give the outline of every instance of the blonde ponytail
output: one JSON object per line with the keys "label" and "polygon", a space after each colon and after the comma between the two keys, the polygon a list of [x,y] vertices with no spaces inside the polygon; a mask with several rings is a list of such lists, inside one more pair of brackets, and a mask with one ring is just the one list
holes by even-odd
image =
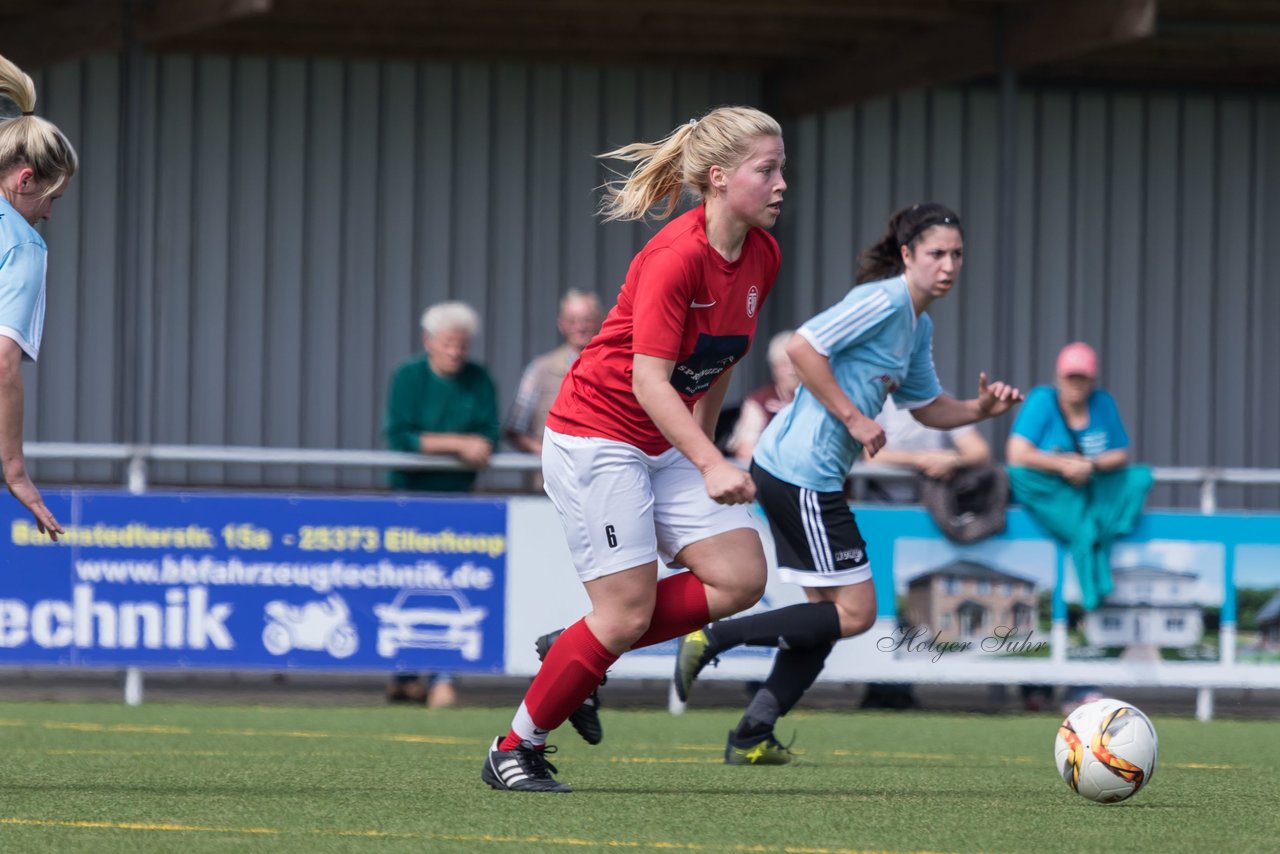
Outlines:
{"label": "blonde ponytail", "polygon": [[[641,219],[648,215],[655,219],[664,219],[672,214],[684,191],[699,202],[709,190],[709,170],[714,164],[731,171],[746,158],[755,139],[762,136],[782,136],[781,126],[771,117],[751,107],[721,107],[678,127],[661,140],[651,143],[637,142],[597,155],[602,159],[614,159],[636,164],[628,174],[603,186],[603,196],[598,213],[607,221]],[[665,202],[660,211],[653,210]]]}
{"label": "blonde ponytail", "polygon": [[34,115],[36,103],[36,92],[32,79],[7,58],[0,56],[0,94],[13,100],[22,112],[21,116],[0,121],[0,174],[5,174],[15,167],[24,166],[31,168],[37,180],[48,183],[42,196],[54,195],[78,170],[78,156],[69,141],[53,123]]}

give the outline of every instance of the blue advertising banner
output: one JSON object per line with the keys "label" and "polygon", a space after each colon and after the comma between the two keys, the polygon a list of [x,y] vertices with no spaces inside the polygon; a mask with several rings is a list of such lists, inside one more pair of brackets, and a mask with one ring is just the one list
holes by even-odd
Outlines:
{"label": "blue advertising banner", "polygon": [[17,502],[0,502],[0,523],[5,534],[0,552],[0,664],[230,668],[503,672],[507,546],[507,509],[505,501],[470,499],[173,494],[132,495],[107,492],[77,491],[47,494],[46,501],[67,529],[56,544],[40,532]]}

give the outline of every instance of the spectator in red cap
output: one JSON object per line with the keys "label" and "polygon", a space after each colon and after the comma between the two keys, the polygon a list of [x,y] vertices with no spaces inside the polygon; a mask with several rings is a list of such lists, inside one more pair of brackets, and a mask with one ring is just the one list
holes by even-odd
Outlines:
{"label": "spectator in red cap", "polygon": [[1057,357],[1055,386],[1044,385],[1031,389],[1013,425],[1006,449],[1013,494],[1049,531],[1069,546],[1079,579],[1084,607],[1091,610],[1112,590],[1108,552],[1113,541],[1133,529],[1152,482],[1150,468],[1130,465],[1130,443],[1115,401],[1107,391],[1096,387],[1099,360],[1093,348],[1080,341],[1064,346]]}

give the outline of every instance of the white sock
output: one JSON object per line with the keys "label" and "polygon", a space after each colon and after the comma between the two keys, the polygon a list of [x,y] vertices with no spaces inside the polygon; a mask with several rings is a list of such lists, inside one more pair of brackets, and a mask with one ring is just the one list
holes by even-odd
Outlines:
{"label": "white sock", "polygon": [[550,731],[537,728],[532,719],[523,700],[512,721],[511,729],[524,740],[529,742],[535,747],[545,747]]}

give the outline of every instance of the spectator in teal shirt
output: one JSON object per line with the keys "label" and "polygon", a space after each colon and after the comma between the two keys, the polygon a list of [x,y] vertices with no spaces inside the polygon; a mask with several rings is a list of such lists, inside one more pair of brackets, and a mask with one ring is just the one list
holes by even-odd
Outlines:
{"label": "spectator in teal shirt", "polygon": [[433,305],[422,316],[424,353],[399,365],[391,380],[383,432],[390,450],[455,456],[469,471],[396,470],[389,473],[392,488],[415,491],[466,492],[473,487],[478,469],[486,467],[500,434],[495,385],[486,368],[467,359],[479,322],[479,316],[468,304],[454,301]]}
{"label": "spectator in teal shirt", "polygon": [[1087,343],[1074,342],[1063,348],[1058,357],[1056,386],[1038,386],[1030,391],[1014,423],[1008,449],[1009,462],[1058,475],[1076,486],[1082,486],[1097,472],[1111,471],[1124,467],[1129,461],[1129,439],[1114,399],[1107,390],[1096,388],[1097,356]]}
{"label": "spectator in teal shirt", "polygon": [[1055,386],[1037,386],[1028,395],[1014,423],[1006,448],[1012,493],[1051,534],[1068,546],[1081,588],[1082,603],[1087,610],[1095,609],[1112,589],[1109,554],[1112,543],[1135,528],[1152,481],[1150,467],[1130,465],[1129,439],[1112,395],[1096,386],[1098,362],[1094,349],[1081,341],[1066,345],[1058,355]]}

